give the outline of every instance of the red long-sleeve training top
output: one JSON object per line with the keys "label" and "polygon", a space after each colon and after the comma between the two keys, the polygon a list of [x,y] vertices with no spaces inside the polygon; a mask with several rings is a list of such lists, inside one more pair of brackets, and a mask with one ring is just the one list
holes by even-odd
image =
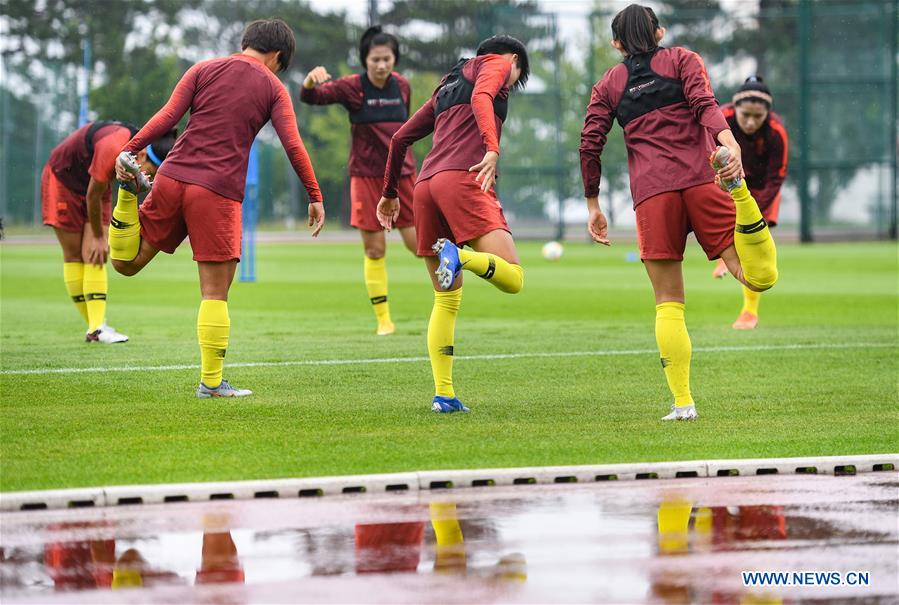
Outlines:
{"label": "red long-sleeve training top", "polygon": [[384,197],[393,198],[397,197],[396,189],[406,151],[411,144],[433,132],[432,148],[424,160],[418,181],[426,180],[440,172],[448,170],[467,170],[481,161],[488,150],[499,152],[502,121],[495,113],[493,104],[494,98],[507,98],[510,92],[507,84],[512,64],[500,55],[487,54],[470,59],[463,67],[463,76],[475,85],[469,103],[455,105],[435,116],[437,88],[430,99],[393,135],[384,176]]}
{"label": "red long-sleeve training top", "polygon": [[[707,159],[716,145],[713,138],[728,127],[715,99],[705,67],[699,55],[684,48],[660,48],[652,58],[651,69],[661,76],[681,80],[685,101],[653,110],[628,122],[624,130],[624,138],[627,149],[631,191],[635,207],[648,198],[660,193],[679,190],[713,181],[714,175]],[[623,63],[610,68],[593,88],[581,137],[580,153],[581,169],[586,198],[598,195],[601,173],[600,157],[615,116],[615,111],[624,93],[628,80],[628,69]]]}
{"label": "red long-sleeve training top", "polygon": [[[373,177],[382,177],[387,160],[391,138],[406,120],[398,121],[373,121],[351,124],[351,147],[348,169],[350,176]],[[301,87],[300,98],[302,102],[315,105],[341,104],[352,115],[357,114],[362,110],[365,96],[361,74],[353,74],[309,89]],[[372,99],[373,102],[388,103],[401,102],[408,116],[411,97],[411,90],[407,79],[394,71],[385,83],[384,90],[389,91],[398,88],[399,98],[386,98]],[[402,176],[414,174],[416,168],[414,158],[409,148],[402,167]]]}
{"label": "red long-sleeve training top", "polygon": [[180,80],[168,101],[123,149],[133,153],[172,129],[188,109],[191,113],[187,127],[159,169],[159,173],[180,181],[200,185],[230,199],[243,200],[250,148],[259,130],[271,120],[295,171],[303,183],[311,200],[321,202],[322,196],[308,154],[297,129],[296,118],[288,91],[277,77],[259,60],[244,54],[235,54],[198,63],[189,69]]}
{"label": "red long-sleeve training top", "polygon": [[782,121],[778,115],[771,111],[763,125],[752,135],[747,135],[739,128],[736,118],[734,105],[726,104],[720,108],[741,149],[743,166],[747,185],[762,211],[766,210],[778,195],[786,175],[788,159],[788,137]]}

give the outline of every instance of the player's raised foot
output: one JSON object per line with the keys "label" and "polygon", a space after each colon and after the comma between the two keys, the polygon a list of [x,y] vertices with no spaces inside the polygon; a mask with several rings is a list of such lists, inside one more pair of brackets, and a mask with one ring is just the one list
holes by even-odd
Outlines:
{"label": "player's raised foot", "polygon": [[470,412],[470,409],[466,406],[457,398],[452,398],[440,396],[435,396],[432,403],[432,411],[439,413]]}
{"label": "player's raised foot", "polygon": [[118,332],[113,328],[105,324],[93,332],[88,332],[85,337],[85,342],[97,342],[105,344],[115,344],[128,342],[129,338],[125,335]]}
{"label": "player's raised foot", "polygon": [[[730,152],[726,147],[720,146],[710,156],[709,160],[712,167],[716,172],[726,166],[730,158]],[[742,183],[742,178],[738,177],[733,179],[722,181],[722,185],[730,192],[739,187]]]}
{"label": "player's raised foot", "polygon": [[691,404],[691,405],[679,407],[672,405],[670,413],[662,418],[663,421],[690,421],[695,420],[698,416],[695,409],[695,405]]}
{"label": "player's raised foot", "polygon": [[439,266],[435,273],[439,286],[444,290],[450,290],[456,278],[459,274],[461,270],[461,262],[459,258],[458,247],[451,241],[441,237],[432,247],[439,260]]}
{"label": "player's raised foot", "polygon": [[395,324],[391,321],[387,320],[379,323],[377,330],[377,336],[386,336],[395,333],[396,329]]}
{"label": "player's raised foot", "polygon": [[728,269],[726,264],[723,260],[719,258],[713,270],[712,274],[713,278],[717,279],[721,279],[728,274]]}
{"label": "player's raised foot", "polygon": [[151,190],[151,183],[148,177],[140,170],[140,166],[135,156],[124,151],[119,154],[118,159],[119,163],[124,167],[126,171],[135,177],[135,181],[131,182],[127,181],[119,181],[120,186],[131,193],[138,194]]}
{"label": "player's raised foot", "polygon": [[197,398],[226,397],[240,397],[252,395],[252,390],[234,388],[228,381],[223,379],[220,385],[215,388],[208,387],[201,382],[197,390]]}
{"label": "player's raised foot", "polygon": [[756,329],[758,322],[758,316],[748,311],[743,311],[737,319],[732,325],[733,329],[743,330]]}

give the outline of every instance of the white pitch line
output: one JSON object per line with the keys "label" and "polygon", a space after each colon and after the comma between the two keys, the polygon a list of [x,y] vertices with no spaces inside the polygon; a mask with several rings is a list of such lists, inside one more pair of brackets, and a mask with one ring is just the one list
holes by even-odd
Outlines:
{"label": "white pitch line", "polygon": [[[887,343],[821,343],[816,344],[747,345],[741,346],[697,347],[692,351],[711,353],[792,350],[885,348],[899,347],[899,344]],[[602,357],[658,354],[657,349],[633,349],[629,350],[549,352],[534,352],[457,356],[456,360],[495,360],[541,358],[578,357]],[[413,363],[429,361],[428,356],[358,359],[300,360],[273,362],[245,362],[227,363],[228,368],[319,366],[395,363]],[[8,370],[0,371],[0,375],[41,375],[118,372],[195,370],[201,367],[195,363],[174,365],[105,367],[56,368]]]}

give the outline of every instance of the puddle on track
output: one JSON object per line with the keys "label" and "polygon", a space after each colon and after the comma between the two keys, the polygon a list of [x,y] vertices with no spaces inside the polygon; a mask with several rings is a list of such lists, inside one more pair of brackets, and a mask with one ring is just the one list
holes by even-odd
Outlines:
{"label": "puddle on track", "polygon": [[[417,493],[127,506],[0,514],[0,601],[12,602],[71,603],[390,603],[788,603],[857,600],[873,603],[899,602],[897,555],[899,544],[899,472],[884,472],[853,476],[779,476],[662,480],[422,491]],[[744,587],[742,571],[756,571],[868,573],[868,585]]]}

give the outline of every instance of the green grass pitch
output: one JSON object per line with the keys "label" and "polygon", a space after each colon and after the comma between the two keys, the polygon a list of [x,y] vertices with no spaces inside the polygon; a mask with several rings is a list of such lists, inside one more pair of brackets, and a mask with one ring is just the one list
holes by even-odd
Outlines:
{"label": "green grass pitch", "polygon": [[[897,316],[897,251],[896,244],[780,245],[780,283],[762,299],[760,328],[748,333],[730,329],[742,299],[735,280],[712,281],[711,266],[692,243],[685,263],[688,325],[694,346],[692,382],[701,418],[696,423],[662,424],[670,400],[655,349],[652,291],[640,263],[624,261],[632,245],[617,244],[611,249],[570,242],[560,263],[540,259],[538,242],[521,244],[526,289],[518,296],[505,295],[468,274],[457,328],[455,378],[458,396],[474,410],[470,415],[431,413],[432,382],[427,361],[225,368],[227,379],[257,394],[240,400],[197,400],[198,369],[28,375],[9,372],[44,368],[150,366],[198,363],[195,322],[199,296],[195,265],[186,244],[173,258],[162,254],[138,277],[111,277],[109,322],[132,337],[126,345],[105,346],[82,343],[83,327],[63,288],[60,251],[54,246],[2,246],[1,489],[14,490],[143,483],[295,477],[434,469],[754,457],[880,453],[894,451],[899,440]],[[390,297],[398,334],[379,339],[361,278],[360,244],[261,245],[258,251],[258,284],[234,284],[230,302],[232,328],[229,363],[423,357],[432,295],[423,264],[393,242],[389,251]],[[530,353],[543,355],[477,361],[464,356]],[[557,353],[633,351],[622,355],[553,356]]]}

